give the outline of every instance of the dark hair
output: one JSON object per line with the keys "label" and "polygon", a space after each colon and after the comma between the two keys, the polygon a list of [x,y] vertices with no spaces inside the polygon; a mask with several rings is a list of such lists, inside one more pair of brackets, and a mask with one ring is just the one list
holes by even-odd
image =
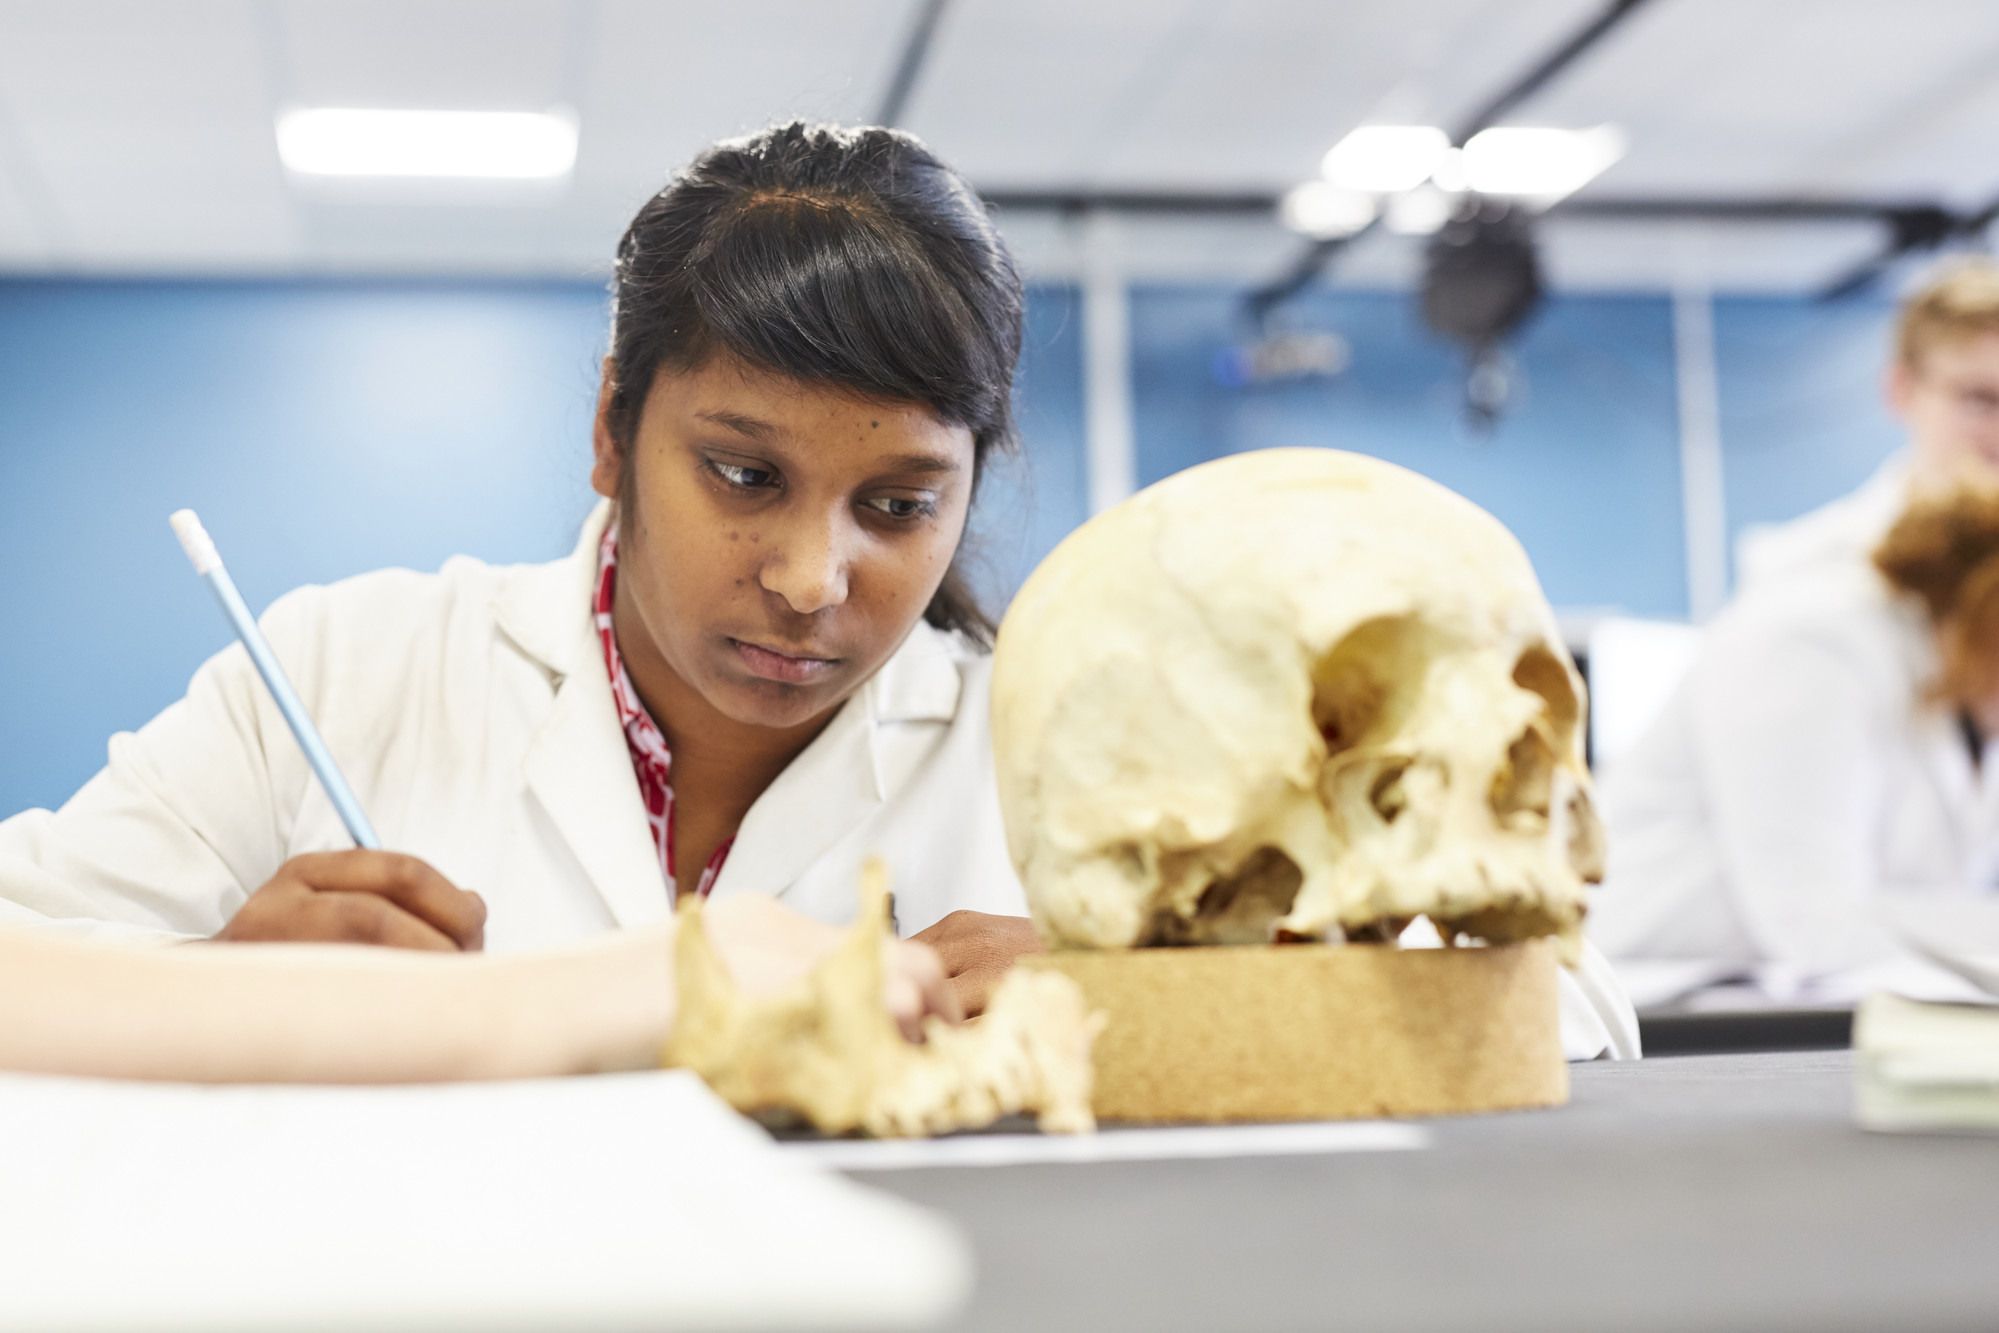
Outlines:
{"label": "dark hair", "polygon": [[1985,487],[1968,487],[1913,502],[1873,552],[1873,563],[1893,587],[1917,597],[1939,635],[1940,675],[1931,692],[1941,702],[1969,705],[1988,699],[1999,682],[1999,492]]}
{"label": "dark hair", "polygon": [[[619,243],[613,281],[612,388],[606,423],[619,450],[629,450],[652,382],[663,365],[692,370],[717,351],[800,381],[836,386],[873,397],[921,404],[973,435],[975,489],[989,450],[1013,448],[1012,381],[1021,343],[1023,291],[1015,265],[981,201],[966,181],[912,136],[885,127],[847,128],[794,122],[710,147],[640,209]],[[924,619],[989,646],[994,631],[955,558]]]}

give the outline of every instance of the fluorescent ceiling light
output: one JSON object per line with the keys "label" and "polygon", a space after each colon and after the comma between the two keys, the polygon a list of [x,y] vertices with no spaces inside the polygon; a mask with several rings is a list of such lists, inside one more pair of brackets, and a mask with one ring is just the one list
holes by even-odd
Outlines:
{"label": "fluorescent ceiling light", "polygon": [[1424,185],[1393,197],[1388,204],[1384,220],[1390,231],[1403,235],[1429,235],[1439,231],[1450,218],[1458,203],[1452,195],[1433,185]]}
{"label": "fluorescent ceiling light", "polygon": [[1280,209],[1281,221],[1289,229],[1317,239],[1334,239],[1356,234],[1373,220],[1377,209],[1376,197],[1367,193],[1342,188],[1323,181],[1312,181],[1297,186],[1284,196]]}
{"label": "fluorescent ceiling light", "polygon": [[1463,149],[1450,148],[1441,156],[1437,167],[1431,178],[1431,183],[1441,190],[1452,193],[1460,193],[1467,189],[1463,161]]}
{"label": "fluorescent ceiling light", "polygon": [[1613,125],[1580,131],[1538,128],[1496,127],[1479,132],[1464,147],[1462,161],[1465,183],[1471,190],[1485,194],[1531,197],[1549,201],[1568,195],[1590,181],[1622,156],[1627,145],[1624,133]]}
{"label": "fluorescent ceiling light", "polygon": [[1450,146],[1448,136],[1437,127],[1372,125],[1355,128],[1327,153],[1322,164],[1323,175],[1333,184],[1347,189],[1377,193],[1395,193],[1415,187],[1429,178]]}
{"label": "fluorescent ceiling light", "polygon": [[562,113],[489,112],[320,108],[285,111],[276,123],[280,158],[291,171],[312,175],[532,179],[558,177],[572,170],[578,137],[573,119]]}

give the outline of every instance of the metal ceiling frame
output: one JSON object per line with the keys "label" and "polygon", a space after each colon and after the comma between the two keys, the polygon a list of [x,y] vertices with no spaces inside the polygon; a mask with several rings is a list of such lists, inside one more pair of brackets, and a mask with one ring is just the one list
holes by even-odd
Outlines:
{"label": "metal ceiling frame", "polygon": [[[1570,197],[1548,208],[1545,215],[1569,218],[1706,221],[1723,223],[1864,220],[1878,222],[1887,233],[1880,251],[1824,287],[1818,299],[1835,302],[1871,287],[1904,257],[1937,250],[1952,242],[1981,238],[1999,219],[1999,197],[1977,211],[1957,212],[1934,200],[1800,197]],[[1278,210],[1282,196],[1276,193],[1151,190],[1010,190],[987,191],[984,198],[997,208],[1082,213],[1098,209],[1143,214],[1270,216]],[[1640,8],[1646,0],[1614,0],[1534,66],[1465,119],[1450,138],[1458,148],[1535,95]],[[1308,242],[1296,260],[1276,278],[1252,290],[1245,299],[1249,315],[1258,323],[1317,279],[1338,254],[1379,227],[1378,218],[1350,235]],[[925,0],[929,7],[911,40],[917,64],[945,0]],[[898,97],[908,90],[898,81]]]}
{"label": "metal ceiling frame", "polygon": [[[1647,0],[1610,0],[1605,8],[1529,69],[1465,119],[1451,135],[1452,146],[1462,148],[1472,137],[1492,125],[1545,87],[1643,6]],[[1339,253],[1380,226],[1379,216],[1349,235],[1312,241],[1285,272],[1252,291],[1246,299],[1247,312],[1260,325],[1272,311],[1314,282]]]}
{"label": "metal ceiling frame", "polygon": [[876,115],[875,124],[893,128],[904,118],[911,97],[922,73],[939,27],[950,0],[917,0],[917,10],[892,76]]}

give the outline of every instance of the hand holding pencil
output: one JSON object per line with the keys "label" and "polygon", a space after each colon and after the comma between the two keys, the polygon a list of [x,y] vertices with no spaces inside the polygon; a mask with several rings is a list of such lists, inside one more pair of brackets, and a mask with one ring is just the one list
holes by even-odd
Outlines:
{"label": "hand holding pencil", "polygon": [[477,950],[482,948],[486,909],[478,895],[457,888],[434,869],[416,857],[382,851],[380,840],[315,724],[233,582],[213,542],[192,510],[174,512],[169,521],[197,573],[208,583],[302,749],[313,772],[358,847],[358,851],[310,853],[292,858],[243,905],[215,938],[233,941],[315,941],[361,943],[434,950]]}

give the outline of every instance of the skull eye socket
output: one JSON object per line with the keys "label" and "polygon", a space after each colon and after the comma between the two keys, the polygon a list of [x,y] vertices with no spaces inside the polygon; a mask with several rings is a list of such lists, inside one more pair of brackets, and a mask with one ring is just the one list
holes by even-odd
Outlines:
{"label": "skull eye socket", "polygon": [[1381,617],[1361,624],[1338,642],[1313,670],[1312,718],[1331,756],[1369,743],[1375,738],[1401,730],[1419,700],[1422,681],[1440,646],[1437,633],[1414,616]]}
{"label": "skull eye socket", "polygon": [[1569,753],[1580,721],[1581,707],[1568,666],[1546,646],[1535,646],[1522,653],[1512,672],[1512,679],[1517,686],[1539,696],[1545,705],[1544,719],[1550,734],[1547,740],[1558,755]]}
{"label": "skull eye socket", "polygon": [[1555,772],[1562,756],[1570,752],[1581,708],[1566,665],[1546,646],[1535,646],[1520,655],[1511,674],[1515,685],[1539,697],[1542,704],[1541,714],[1509,745],[1506,761],[1494,775],[1490,799],[1495,812],[1504,821],[1546,828],[1554,798]]}

